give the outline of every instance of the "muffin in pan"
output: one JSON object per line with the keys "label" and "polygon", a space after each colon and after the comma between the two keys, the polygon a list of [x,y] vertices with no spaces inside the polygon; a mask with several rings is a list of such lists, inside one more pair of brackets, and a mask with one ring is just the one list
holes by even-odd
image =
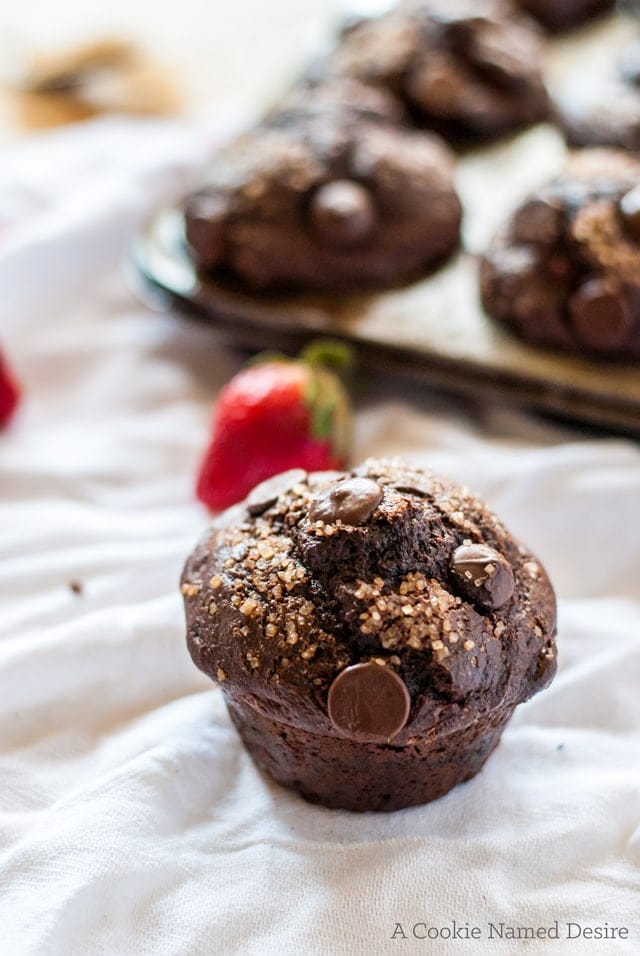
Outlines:
{"label": "muffin in pan", "polygon": [[[255,291],[340,291],[400,284],[427,273],[447,259],[459,245],[462,210],[454,185],[454,158],[439,137],[393,125],[399,111],[396,103],[383,93],[353,84],[348,89],[325,87],[305,96],[293,93],[258,126],[233,142],[213,159],[203,184],[185,202],[186,239],[197,265],[207,273],[236,280]],[[346,102],[349,89],[355,98]]]}
{"label": "muffin in pan", "polygon": [[563,173],[528,197],[499,232],[480,263],[481,298],[486,312],[532,343],[587,355],[612,359],[640,359],[640,161],[627,154],[606,150],[588,150],[574,154]]}
{"label": "muffin in pan", "polygon": [[504,0],[417,0],[399,5],[379,17],[357,21],[346,31],[336,49],[310,71],[309,80],[322,83],[327,76],[355,79],[393,92],[406,108],[414,123],[432,129],[456,141],[481,141],[490,140],[544,119],[548,111],[548,99],[541,72],[542,40],[537,26]]}
{"label": "muffin in pan", "polygon": [[256,763],[278,782],[325,806],[357,810],[392,810],[436,799],[477,773],[495,747],[514,707],[550,683],[555,671],[555,595],[543,568],[528,550],[518,543],[479,499],[447,480],[401,462],[370,460],[348,474],[287,472],[257,487],[243,503],[219,515],[187,561],[182,578],[189,648],[195,664],[221,685],[232,720]]}

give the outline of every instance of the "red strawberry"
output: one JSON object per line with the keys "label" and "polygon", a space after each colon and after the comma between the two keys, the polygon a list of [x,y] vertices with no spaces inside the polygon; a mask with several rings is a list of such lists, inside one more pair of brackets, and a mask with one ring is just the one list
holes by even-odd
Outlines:
{"label": "red strawberry", "polygon": [[296,467],[310,471],[340,468],[344,465],[349,441],[350,425],[350,410],[348,398],[338,377],[326,367],[347,364],[349,352],[341,343],[321,342],[310,345],[297,360],[275,355],[267,355],[237,374],[220,393],[211,441],[201,467],[197,483],[197,497],[212,510],[221,510],[243,499],[255,485],[283,471]]}
{"label": "red strawberry", "polygon": [[0,427],[6,426],[14,414],[20,399],[20,389],[9,368],[1,352],[0,354]]}

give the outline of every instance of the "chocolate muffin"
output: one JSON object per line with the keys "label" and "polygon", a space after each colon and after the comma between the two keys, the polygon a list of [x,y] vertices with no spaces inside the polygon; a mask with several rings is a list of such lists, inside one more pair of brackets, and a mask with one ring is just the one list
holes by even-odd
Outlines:
{"label": "chocolate muffin", "polygon": [[[416,278],[443,262],[459,246],[461,207],[453,182],[454,160],[443,142],[433,135],[401,128],[389,121],[398,115],[397,103],[383,93],[352,84],[346,89],[328,86],[305,98],[297,93],[291,95],[257,127],[220,152],[211,165],[205,184],[187,199],[185,209],[186,239],[199,268],[223,278],[234,278],[253,290],[344,290],[397,284]],[[343,94],[358,93],[349,105]]]}
{"label": "chocolate muffin", "polygon": [[613,146],[636,152],[640,151],[640,43],[635,43],[623,49],[617,56],[611,56],[594,65],[585,63],[572,79],[556,95],[558,119],[570,144],[576,146]]}
{"label": "chocolate muffin", "polygon": [[550,683],[556,668],[554,593],[543,568],[524,546],[518,543],[479,499],[447,480],[401,462],[370,460],[348,474],[289,471],[256,487],[244,502],[219,515],[187,561],[182,578],[189,649],[196,665],[221,685],[232,719],[255,762],[278,782],[325,806],[358,810],[392,810],[436,799],[478,772],[496,746],[514,707]]}
{"label": "chocolate muffin", "polygon": [[640,161],[616,151],[594,150],[576,154],[561,175],[528,197],[495,238],[480,267],[481,300],[488,313],[531,342],[582,354],[610,358],[638,359],[640,355]]}
{"label": "chocolate muffin", "polygon": [[578,26],[597,16],[612,10],[615,6],[615,0],[515,0],[518,6],[534,17],[550,31],[560,31]]}
{"label": "chocolate muffin", "polygon": [[355,78],[362,82],[391,90],[403,103],[415,122],[456,140],[489,140],[543,119],[547,115],[548,101],[541,74],[541,40],[536,26],[503,0],[422,0],[403,4],[378,17],[354,22],[345,32],[337,49],[311,71],[310,79],[323,82],[326,76]]}

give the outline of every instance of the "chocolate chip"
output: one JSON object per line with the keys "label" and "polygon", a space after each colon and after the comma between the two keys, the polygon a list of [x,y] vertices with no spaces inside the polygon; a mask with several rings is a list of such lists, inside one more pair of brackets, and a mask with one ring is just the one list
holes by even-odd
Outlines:
{"label": "chocolate chip", "polygon": [[514,591],[514,576],[511,566],[501,554],[485,544],[471,544],[458,547],[453,554],[452,571],[465,596],[474,603],[488,609],[498,609],[508,601]]}
{"label": "chocolate chip", "polygon": [[333,524],[339,520],[344,524],[351,525],[360,525],[366,521],[381,502],[383,493],[379,485],[373,479],[356,477],[342,480],[330,486],[315,497],[310,507],[309,516],[312,521],[322,521],[327,524]]}
{"label": "chocolate chip", "polygon": [[525,203],[514,215],[512,225],[512,236],[518,242],[546,245],[553,243],[558,237],[562,229],[562,211],[544,199],[534,198]]}
{"label": "chocolate chip", "polygon": [[450,50],[456,58],[468,59],[472,53],[476,36],[486,31],[488,24],[486,17],[472,15],[470,10],[465,13],[455,9],[447,9],[443,7],[433,11],[434,20],[442,27],[442,41],[443,49]]}
{"label": "chocolate chip", "polygon": [[275,503],[279,497],[296,485],[305,481],[307,474],[303,469],[290,469],[260,483],[250,492],[245,501],[245,507],[249,514],[254,517],[260,515]]}
{"label": "chocolate chip", "polygon": [[626,233],[636,242],[640,243],[640,186],[637,186],[624,195],[619,201],[619,210]]}
{"label": "chocolate chip", "polygon": [[384,743],[396,736],[405,725],[409,715],[411,700],[406,686],[401,678],[387,666],[371,662],[357,664],[346,668],[334,680],[328,692],[328,711],[331,722],[340,733],[362,742]]}
{"label": "chocolate chip", "polygon": [[407,75],[405,82],[406,92],[410,99],[420,108],[433,111],[440,116],[450,116],[455,110],[460,101],[464,87],[464,78],[454,65],[446,61],[442,62],[428,60],[420,64]]}
{"label": "chocolate chip", "polygon": [[354,245],[368,238],[375,226],[377,217],[371,194],[365,187],[356,182],[348,180],[336,180],[320,187],[315,193],[311,202],[310,213],[313,229],[320,240],[329,244],[344,245]]}
{"label": "chocolate chip", "polygon": [[569,304],[571,323],[578,341],[588,347],[603,351],[616,348],[624,344],[633,325],[633,316],[625,296],[622,290],[609,288],[599,279],[592,279],[583,284],[571,298]]}
{"label": "chocolate chip", "polygon": [[487,32],[483,37],[482,32],[478,32],[469,51],[472,62],[481,72],[487,80],[496,86],[509,90],[525,87],[527,82],[522,72],[522,60],[518,55],[518,49],[514,52],[506,48],[503,37],[499,34],[493,35]]}

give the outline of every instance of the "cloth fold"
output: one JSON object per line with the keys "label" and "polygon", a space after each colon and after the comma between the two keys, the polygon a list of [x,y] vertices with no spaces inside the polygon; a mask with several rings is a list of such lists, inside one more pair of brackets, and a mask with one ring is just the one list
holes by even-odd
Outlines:
{"label": "cloth fold", "polygon": [[[519,952],[525,941],[495,936],[500,927],[558,928],[560,939],[526,941],[528,953],[638,953],[640,942],[640,450],[632,441],[585,435],[504,409],[480,407],[361,374],[354,456],[402,454],[472,486],[545,563],[559,593],[559,674],[552,687],[519,709],[482,774],[435,804],[387,815],[345,813],[314,807],[271,783],[254,768],[230,724],[221,695],[193,666],[186,650],[178,578],[183,561],[208,519],[193,497],[193,482],[216,392],[242,361],[210,331],[138,304],[119,267],[137,224],[156,203],[179,192],[216,139],[212,132],[172,123],[99,120],[17,145],[0,156],[0,288],[3,300],[0,336],[23,380],[27,400],[12,428],[0,436],[0,952],[20,954],[321,954]],[[606,925],[628,929],[627,938],[587,939],[575,929]],[[474,941],[453,936],[454,925],[482,931]]]}

